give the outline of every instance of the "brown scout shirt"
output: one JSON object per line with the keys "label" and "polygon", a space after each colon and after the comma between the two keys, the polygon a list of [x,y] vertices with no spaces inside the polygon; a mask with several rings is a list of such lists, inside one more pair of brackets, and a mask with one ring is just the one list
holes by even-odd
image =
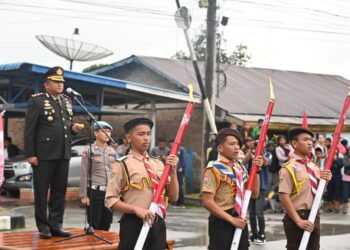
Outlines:
{"label": "brown scout shirt", "polygon": [[[314,199],[312,194],[310,181],[307,172],[306,166],[296,160],[303,159],[300,156],[293,154],[290,159],[281,169],[279,175],[279,193],[286,193],[290,195],[290,198],[296,210],[300,210],[305,209],[310,210]],[[304,182],[301,187],[299,191],[299,195],[296,193],[292,193],[296,191],[294,182],[292,177],[288,171],[285,166],[290,166],[294,171],[297,182]],[[320,180],[320,171],[316,164],[310,161],[311,162],[306,163],[313,168],[316,178]]]}
{"label": "brown scout shirt", "polygon": [[[114,162],[112,169],[111,179],[107,187],[105,199],[105,206],[111,210],[112,210],[113,205],[121,199],[126,203],[132,205],[144,208],[149,208],[153,195],[152,183],[150,179],[147,171],[144,165],[143,156],[132,150],[131,150],[124,161],[128,170],[130,179],[130,183],[128,185],[126,174],[120,161]],[[149,161],[150,164],[160,180],[164,167],[163,163],[159,160],[151,157],[146,153],[145,157],[149,157]]]}
{"label": "brown scout shirt", "polygon": [[[213,167],[207,167],[204,172],[203,183],[202,188],[202,192],[206,192],[214,194],[214,202],[224,210],[228,210],[233,208],[235,203],[235,196],[232,195],[232,187],[226,182],[221,180],[218,184],[217,179],[215,174],[213,171]],[[233,173],[233,168],[226,165],[226,164],[231,161],[219,154],[218,157],[217,161],[223,164],[227,169]],[[237,163],[237,166],[243,171],[240,164]]]}

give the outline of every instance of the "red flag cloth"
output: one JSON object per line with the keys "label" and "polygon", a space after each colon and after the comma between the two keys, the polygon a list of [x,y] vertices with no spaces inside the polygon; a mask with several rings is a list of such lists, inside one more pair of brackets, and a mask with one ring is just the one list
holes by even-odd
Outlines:
{"label": "red flag cloth", "polygon": [[305,109],[303,113],[302,126],[304,128],[308,128],[307,115]]}
{"label": "red flag cloth", "polygon": [[4,180],[4,141],[3,124],[3,115],[4,114],[0,113],[0,187],[1,187]]}
{"label": "red flag cloth", "polygon": [[[154,171],[154,170],[149,163],[149,159],[148,157],[144,157],[144,165],[152,182],[152,185],[154,192],[157,190],[159,183],[158,179]],[[163,218],[165,218],[166,214],[166,212],[164,194],[163,193],[160,197],[159,201],[160,207],[160,211],[156,211],[157,214]]]}

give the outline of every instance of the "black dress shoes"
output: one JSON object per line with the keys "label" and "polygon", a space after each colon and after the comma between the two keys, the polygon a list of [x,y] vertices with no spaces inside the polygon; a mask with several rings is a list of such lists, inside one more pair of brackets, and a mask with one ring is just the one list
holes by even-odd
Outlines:
{"label": "black dress shoes", "polygon": [[63,230],[64,229],[58,228],[60,229],[51,229],[51,233],[53,236],[64,237],[70,237],[71,235],[71,233]]}
{"label": "black dress shoes", "polygon": [[39,234],[40,239],[50,239],[52,238],[52,234],[51,234],[49,229],[44,229],[40,231]]}

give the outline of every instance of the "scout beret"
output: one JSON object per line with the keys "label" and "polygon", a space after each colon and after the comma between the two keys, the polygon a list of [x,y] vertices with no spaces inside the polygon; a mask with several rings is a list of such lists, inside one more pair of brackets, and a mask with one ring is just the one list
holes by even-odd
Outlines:
{"label": "scout beret", "polygon": [[101,127],[104,129],[108,129],[113,130],[113,127],[108,123],[104,121],[97,121],[97,122],[100,126],[100,127],[95,123],[93,125],[93,130],[99,130],[100,128]]}
{"label": "scout beret", "polygon": [[127,134],[131,129],[132,129],[139,125],[148,125],[152,130],[154,123],[150,119],[146,118],[136,118],[129,121],[124,124],[124,129]]}
{"label": "scout beret", "polygon": [[313,131],[312,133],[309,129],[308,129],[301,127],[293,127],[295,128],[291,128],[288,132],[288,137],[289,141],[292,141],[297,136],[300,134],[304,133],[308,134],[312,137],[314,137]]}
{"label": "scout beret", "polygon": [[216,137],[216,144],[218,145],[224,141],[227,136],[234,136],[238,141],[240,146],[242,146],[243,142],[242,136],[241,135],[237,130],[229,128],[224,128],[219,131]]}
{"label": "scout beret", "polygon": [[51,68],[43,75],[43,79],[44,81],[49,80],[60,82],[64,82],[65,81],[63,77],[64,73],[64,71],[62,67],[57,66],[52,68]]}

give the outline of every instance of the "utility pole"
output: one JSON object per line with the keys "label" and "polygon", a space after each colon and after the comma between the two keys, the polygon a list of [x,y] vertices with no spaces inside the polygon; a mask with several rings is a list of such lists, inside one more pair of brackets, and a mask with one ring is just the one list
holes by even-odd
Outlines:
{"label": "utility pole", "polygon": [[207,27],[206,50],[206,58],[205,81],[205,85],[212,108],[213,114],[215,118],[215,106],[216,92],[215,73],[216,51],[216,36],[217,22],[216,18],[217,4],[217,0],[208,0],[207,19]]}
{"label": "utility pole", "polygon": [[[216,19],[217,4],[217,0],[208,0],[207,19],[207,23],[206,52],[205,75],[205,86],[207,93],[207,95],[210,101],[213,115],[215,121],[215,109],[216,89],[215,72],[216,50],[216,30],[217,26]],[[206,149],[211,146],[212,142],[208,139],[212,137],[209,126],[208,125],[207,118],[204,114],[203,119],[204,123],[203,124],[203,133],[204,157],[206,154]]]}

